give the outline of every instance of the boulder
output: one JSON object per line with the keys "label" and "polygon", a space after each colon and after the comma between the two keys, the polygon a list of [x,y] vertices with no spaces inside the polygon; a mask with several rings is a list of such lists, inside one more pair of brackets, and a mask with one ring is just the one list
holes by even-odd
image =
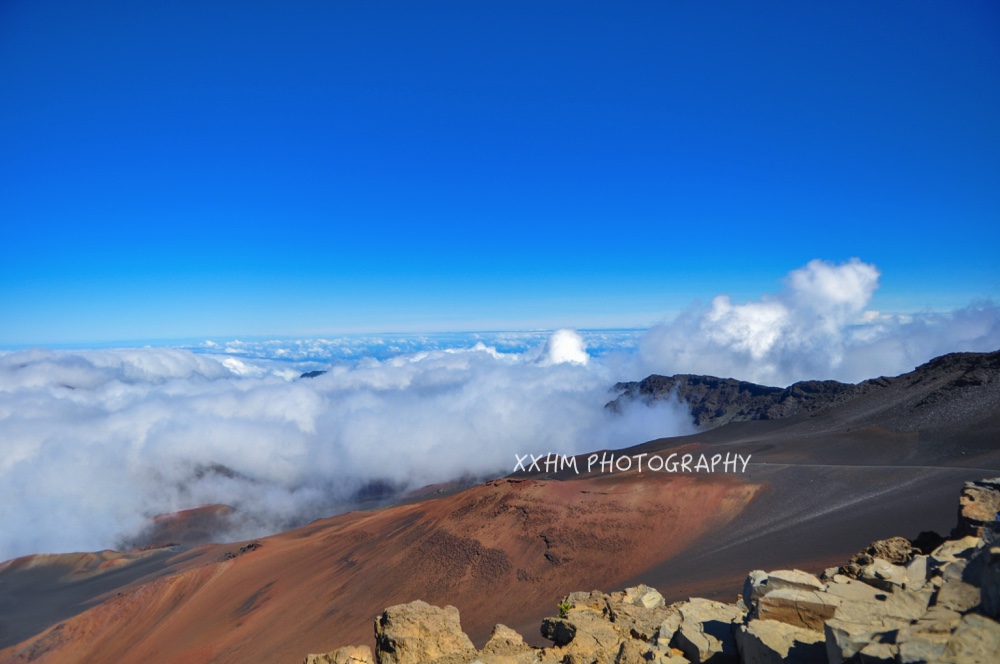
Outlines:
{"label": "boulder", "polygon": [[878,641],[875,641],[864,646],[858,653],[860,661],[866,664],[895,664],[898,660],[898,648],[895,644]]}
{"label": "boulder", "polygon": [[662,595],[657,591],[647,587],[645,591],[633,588],[621,593],[611,593],[608,602],[608,617],[623,633],[641,641],[650,642],[656,638],[662,624],[676,609],[672,610],[664,606]]}
{"label": "boulder", "polygon": [[526,644],[520,634],[505,625],[496,624],[489,639],[479,654],[478,661],[482,664],[533,664],[538,662],[538,656],[535,650]]}
{"label": "boulder", "polygon": [[831,618],[824,623],[824,631],[826,655],[830,664],[841,664],[853,658],[866,646],[884,634],[885,630],[874,628],[870,624],[852,622],[835,618]]}
{"label": "boulder", "polygon": [[778,664],[782,662],[801,663],[824,662],[826,658],[824,635],[814,631],[776,621],[763,619],[754,619],[738,628],[735,637],[742,664]]}
{"label": "boulder", "polygon": [[553,642],[554,645],[558,647],[566,645],[574,639],[576,634],[576,625],[567,619],[547,617],[543,619],[540,629],[541,636]]}
{"label": "boulder", "polygon": [[[663,596],[654,588],[644,585],[627,588],[622,594],[621,601],[627,604],[642,607],[647,609],[651,609],[665,606],[665,602]],[[612,595],[613,599],[617,593]]]}
{"label": "boulder", "polygon": [[748,575],[744,584],[742,596],[743,602],[747,610],[751,612],[755,610],[759,598],[765,594],[767,589],[765,587],[768,576],[767,572],[760,570],[753,570]]}
{"label": "boulder", "polygon": [[943,663],[962,664],[977,662],[996,662],[1000,648],[1000,624],[983,616],[973,613],[964,616],[955,633],[944,649],[939,661]]}
{"label": "boulder", "polygon": [[441,608],[430,605],[420,600],[387,608],[375,621],[376,652],[379,664],[426,664],[449,658],[455,659],[473,655],[475,651],[473,644],[461,628],[458,609],[452,606]]}
{"label": "boulder", "polygon": [[982,540],[974,536],[966,536],[958,539],[945,541],[928,556],[928,567],[931,573],[937,572],[947,564],[962,561],[966,562],[977,554],[982,545]]}
{"label": "boulder", "polygon": [[897,633],[895,641],[898,647],[900,661],[906,664],[921,662],[935,661],[940,658],[952,635],[961,622],[962,617],[960,613],[943,607],[933,606],[920,619],[901,628]]}
{"label": "boulder", "polygon": [[982,534],[983,527],[996,522],[1000,508],[1000,478],[992,478],[983,480],[966,482],[959,499],[958,522],[953,534],[960,537],[970,535],[978,537]]}
{"label": "boulder", "polygon": [[680,624],[673,636],[671,645],[681,650],[686,658],[695,664],[710,661],[714,664],[737,661],[738,654],[733,633],[735,624],[741,623],[744,615],[738,607],[700,598],[695,598],[677,604],[680,615]]}
{"label": "boulder", "polygon": [[1000,619],[1000,546],[993,546],[981,552],[983,568],[981,578],[981,610],[987,615],[995,619]]}
{"label": "boulder", "polygon": [[768,573],[766,577],[766,593],[785,588],[789,588],[818,591],[824,589],[824,585],[815,575],[796,569],[791,570],[779,570]]}
{"label": "boulder", "polygon": [[936,606],[940,606],[964,613],[978,606],[980,602],[981,594],[980,588],[966,581],[968,577],[966,563],[962,561],[949,563],[943,568],[941,578],[943,582],[937,593],[934,601]]}
{"label": "boulder", "polygon": [[609,596],[599,591],[592,591],[588,592],[575,592],[568,595],[560,600],[560,605],[568,606],[567,612],[585,610],[594,611],[601,614],[607,614],[608,608]]}
{"label": "boulder", "polygon": [[615,661],[623,643],[628,637],[620,633],[604,616],[593,611],[569,612],[568,618],[547,618],[543,620],[541,633],[543,637],[553,641],[555,647],[554,652],[565,664],[611,664]]}
{"label": "boulder", "polygon": [[905,566],[905,570],[903,588],[908,590],[921,589],[925,584],[928,577],[928,557],[925,555],[917,555]]}
{"label": "boulder", "polygon": [[782,588],[768,593],[759,600],[755,617],[767,620],[774,620],[795,626],[822,632],[824,622],[832,617],[842,602],[840,598],[828,593],[794,588]]}
{"label": "boulder", "polygon": [[873,542],[866,548],[852,556],[847,565],[841,567],[841,573],[851,577],[856,577],[860,570],[874,562],[876,558],[883,560],[891,564],[903,565],[910,561],[919,551],[910,541],[902,537],[893,537]]}
{"label": "boulder", "polygon": [[850,622],[870,625],[874,628],[892,629],[918,619],[925,614],[933,596],[932,588],[925,588],[918,591],[889,593],[885,592],[877,593],[874,600],[844,600],[836,609],[834,617]]}

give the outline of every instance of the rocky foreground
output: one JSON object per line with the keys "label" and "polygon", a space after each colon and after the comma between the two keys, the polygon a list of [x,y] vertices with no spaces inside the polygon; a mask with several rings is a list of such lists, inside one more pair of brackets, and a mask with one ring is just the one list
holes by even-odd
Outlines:
{"label": "rocky foreground", "polygon": [[417,601],[390,607],[375,619],[375,653],[367,646],[348,646],[327,654],[307,655],[304,664],[517,664],[540,663],[589,664],[815,662],[917,662],[982,663],[1000,661],[1000,478],[967,483],[960,498],[958,524],[947,540],[928,532],[911,541],[898,537],[875,542],[839,568],[829,568],[819,577],[801,570],[751,571],[740,596],[733,605],[697,598],[668,605],[657,590],[644,585],[609,594],[596,591],[571,593],[560,602],[558,615],[542,620],[541,633],[553,645],[534,649],[517,632],[498,624],[484,647],[478,651],[460,626],[458,610],[451,606],[440,608]]}

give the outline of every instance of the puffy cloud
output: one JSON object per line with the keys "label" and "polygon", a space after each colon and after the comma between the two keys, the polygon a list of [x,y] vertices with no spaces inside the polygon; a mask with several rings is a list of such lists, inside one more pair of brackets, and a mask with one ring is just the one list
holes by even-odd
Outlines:
{"label": "puffy cloud", "polygon": [[586,349],[586,343],[580,334],[573,330],[561,329],[554,332],[548,340],[543,350],[541,362],[547,364],[559,364],[566,363],[586,365],[590,359]]}
{"label": "puffy cloud", "polygon": [[988,351],[1000,348],[1000,312],[994,303],[980,303],[945,314],[882,315],[867,308],[877,287],[880,274],[874,265],[855,259],[838,265],[816,259],[786,276],[784,290],[753,301],[735,305],[727,294],[715,297],[707,308],[689,311],[672,322],[649,330],[639,341],[639,372],[674,373],[699,373],[738,378],[771,385],[785,385],[804,379],[836,379],[853,382],[879,375],[895,375],[907,371],[939,354],[958,351]]}
{"label": "puffy cloud", "polygon": [[514,454],[571,453],[617,447],[691,430],[686,413],[676,404],[633,407],[620,417],[604,411],[609,386],[618,378],[607,366],[587,359],[584,342],[578,334],[562,330],[545,343],[521,353],[506,353],[467,337],[464,345],[333,364],[327,373],[313,379],[288,380],[316,364],[254,359],[254,353],[208,355],[175,349],[59,351],[31,350],[0,354],[0,523],[0,560],[29,553],[104,549],[139,531],[152,515],[213,503],[234,504],[242,519],[229,537],[257,536],[345,509],[353,494],[370,482],[387,482],[403,490],[460,477],[504,474],[514,468]]}

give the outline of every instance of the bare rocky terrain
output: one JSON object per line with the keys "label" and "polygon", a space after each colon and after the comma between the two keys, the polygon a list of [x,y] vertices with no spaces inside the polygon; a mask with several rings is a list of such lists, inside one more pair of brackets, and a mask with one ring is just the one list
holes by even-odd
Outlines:
{"label": "bare rocky terrain", "polygon": [[347,646],[330,653],[307,655],[304,664],[557,664],[689,664],[693,663],[740,664],[754,663],[839,664],[853,662],[983,664],[997,661],[1000,643],[1000,478],[967,483],[961,495],[957,524],[948,540],[928,533],[914,541],[899,537],[876,541],[841,566],[828,568],[820,577],[797,569],[749,572],[737,601],[728,604],[697,597],[667,605],[661,593],[645,584],[609,594],[598,591],[570,593],[559,602],[559,615],[543,619],[539,632],[552,644],[539,648],[529,647],[519,633],[498,623],[480,651],[461,629],[459,613],[455,606],[435,607],[419,600],[387,608],[374,621],[375,651],[366,646]]}

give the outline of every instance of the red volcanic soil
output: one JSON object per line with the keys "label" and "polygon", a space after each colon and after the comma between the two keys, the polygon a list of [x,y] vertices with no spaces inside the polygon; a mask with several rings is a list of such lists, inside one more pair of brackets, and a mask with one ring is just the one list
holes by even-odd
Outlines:
{"label": "red volcanic soil", "polygon": [[434,604],[453,604],[460,609],[464,629],[481,644],[497,621],[522,627],[552,613],[560,596],[578,589],[611,588],[678,553],[696,539],[732,520],[754,496],[759,487],[724,475],[696,477],[634,473],[567,480],[498,479],[454,495],[376,511],[347,513],[259,541],[257,548],[212,544],[170,559],[171,574],[131,588],[17,646],[0,651],[0,661],[73,662],[187,662],[300,661],[308,652],[325,652],[351,643],[372,643],[372,620],[386,606],[419,598]]}

